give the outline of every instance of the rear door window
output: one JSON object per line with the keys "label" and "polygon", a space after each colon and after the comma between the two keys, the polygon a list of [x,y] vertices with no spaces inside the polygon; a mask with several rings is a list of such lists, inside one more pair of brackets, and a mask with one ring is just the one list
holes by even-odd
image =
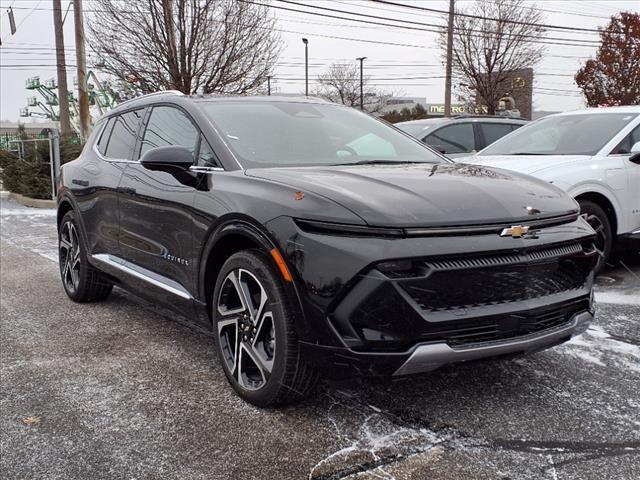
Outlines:
{"label": "rear door window", "polygon": [[99,151],[101,155],[106,156],[106,150],[112,128],[116,117],[112,117],[107,120],[106,125],[103,130],[96,145],[97,150]]}
{"label": "rear door window", "polygon": [[107,146],[105,156],[110,159],[121,159],[132,160],[134,147],[136,142],[136,135],[142,115],[142,109],[124,113],[115,117],[114,122]]}
{"label": "rear door window", "polygon": [[471,123],[460,123],[441,128],[435,131],[426,137],[424,141],[429,145],[443,147],[446,154],[457,153],[466,153],[475,150],[475,144],[473,126]]}
{"label": "rear door window", "polygon": [[506,135],[512,131],[512,125],[508,124],[494,123],[480,123],[481,132],[484,138],[484,143],[483,147],[489,145]]}

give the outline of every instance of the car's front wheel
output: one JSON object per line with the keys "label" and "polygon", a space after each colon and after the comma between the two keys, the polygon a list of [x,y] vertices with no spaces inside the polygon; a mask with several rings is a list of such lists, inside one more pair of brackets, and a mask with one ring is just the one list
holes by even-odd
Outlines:
{"label": "car's front wheel", "polygon": [[59,266],[64,290],[71,299],[77,302],[99,301],[105,299],[111,292],[113,285],[104,279],[99,272],[88,263],[86,252],[79,230],[77,220],[73,211],[69,211],[64,216],[60,224],[58,233],[59,247]]}
{"label": "car's front wheel", "polygon": [[281,279],[276,273],[267,256],[255,249],[237,253],[230,257],[222,267],[215,286],[213,302],[213,314],[217,352],[228,380],[237,393],[248,402],[263,407],[278,405],[298,400],[315,385],[316,375],[315,370],[301,358],[295,328],[295,315]]}
{"label": "car's front wheel", "polygon": [[579,202],[582,216],[583,214],[586,220],[595,231],[596,235],[594,241],[594,245],[600,255],[595,270],[596,274],[600,273],[608,261],[610,257],[613,246],[614,236],[611,224],[604,210],[597,204],[591,201],[585,200]]}

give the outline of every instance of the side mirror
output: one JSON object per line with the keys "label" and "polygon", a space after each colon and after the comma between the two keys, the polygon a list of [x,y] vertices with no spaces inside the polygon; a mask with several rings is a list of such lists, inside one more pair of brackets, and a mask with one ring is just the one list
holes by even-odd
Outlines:
{"label": "side mirror", "polygon": [[637,142],[632,146],[629,159],[632,163],[640,164],[640,142]]}
{"label": "side mirror", "polygon": [[164,146],[151,149],[144,153],[139,162],[146,168],[152,170],[157,170],[171,172],[177,169],[182,170],[188,170],[193,164],[193,155],[190,150],[182,146]]}

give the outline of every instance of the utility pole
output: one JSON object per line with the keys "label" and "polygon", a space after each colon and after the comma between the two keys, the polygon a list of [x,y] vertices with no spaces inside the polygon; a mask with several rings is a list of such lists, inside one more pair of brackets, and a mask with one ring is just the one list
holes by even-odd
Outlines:
{"label": "utility pole", "polygon": [[86,68],[85,39],[83,21],[83,11],[82,0],[74,0],[74,13],[75,35],[78,90],[79,114],[81,137],[85,142],[88,137],[90,128],[89,123],[89,99],[87,87]]}
{"label": "utility pole", "polygon": [[444,117],[451,117],[451,100],[452,78],[453,35],[454,17],[455,8],[454,5],[454,0],[449,0],[449,16],[448,20],[447,43],[446,66],[445,100]]}
{"label": "utility pole", "polygon": [[302,39],[304,46],[305,44],[305,96],[309,96],[308,85],[308,39],[304,38]]}
{"label": "utility pole", "polygon": [[53,0],[53,15],[55,35],[56,53],[57,79],[58,86],[59,116],[61,135],[64,137],[70,136],[71,132],[69,109],[69,100],[67,80],[66,63],[64,46],[63,27],[61,4],[61,0]]}
{"label": "utility pole", "polygon": [[360,57],[356,59],[360,62],[360,110],[362,111],[364,110],[363,105],[364,105],[363,98],[363,64],[364,60],[368,57]]}
{"label": "utility pole", "polygon": [[267,76],[267,78],[268,96],[272,95],[271,94],[271,76]]}

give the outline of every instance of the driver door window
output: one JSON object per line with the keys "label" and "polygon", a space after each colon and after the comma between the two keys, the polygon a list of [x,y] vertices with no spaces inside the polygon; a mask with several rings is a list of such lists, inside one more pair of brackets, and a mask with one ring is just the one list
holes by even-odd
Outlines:
{"label": "driver door window", "polygon": [[627,155],[631,153],[631,149],[635,143],[640,142],[640,126],[638,126],[633,130],[615,147],[611,153],[611,155]]}
{"label": "driver door window", "polygon": [[173,107],[163,106],[153,108],[151,115],[147,123],[141,147],[140,156],[150,149],[165,146],[182,146],[188,149],[195,155],[199,136],[199,132],[185,113],[178,109]]}

